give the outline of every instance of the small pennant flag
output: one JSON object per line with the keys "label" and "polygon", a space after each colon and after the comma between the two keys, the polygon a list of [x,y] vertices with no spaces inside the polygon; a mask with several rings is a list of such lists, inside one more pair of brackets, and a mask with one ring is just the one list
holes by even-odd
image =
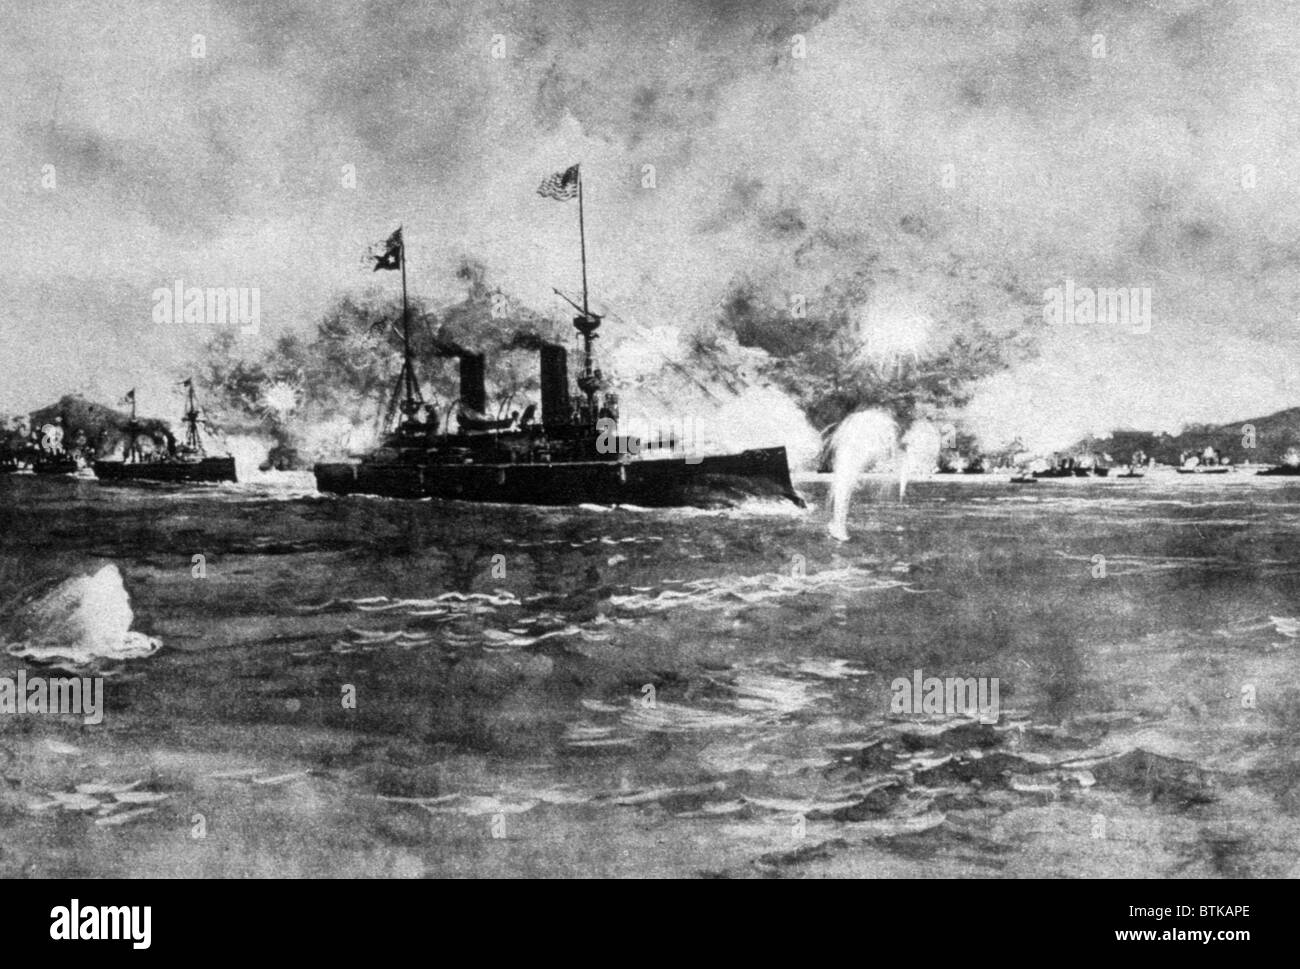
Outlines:
{"label": "small pennant flag", "polygon": [[578,193],[579,173],[579,165],[575,164],[563,172],[554,174],[543,181],[537,191],[539,195],[556,200],[567,200],[576,197]]}
{"label": "small pennant flag", "polygon": [[376,261],[372,271],[387,270],[396,270],[401,268],[403,248],[402,230],[400,226],[385,242],[383,252],[377,255],[372,254],[371,258]]}
{"label": "small pennant flag", "polygon": [[122,400],[121,403],[126,404],[135,402],[135,390],[134,388],[128,392]]}

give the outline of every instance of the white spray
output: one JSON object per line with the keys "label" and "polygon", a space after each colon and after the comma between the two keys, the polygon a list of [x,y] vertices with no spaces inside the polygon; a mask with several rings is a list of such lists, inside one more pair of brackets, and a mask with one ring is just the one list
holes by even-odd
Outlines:
{"label": "white spray", "polygon": [[828,527],[829,534],[840,541],[848,540],[847,521],[850,500],[860,475],[870,468],[881,464],[895,453],[897,438],[897,426],[892,417],[883,410],[867,410],[853,413],[844,419],[834,433],[831,446],[834,459],[834,470],[830,493],[831,520]]}
{"label": "white spray", "polygon": [[921,420],[912,424],[902,438],[903,456],[899,463],[900,487],[900,499],[904,496],[908,477],[929,474],[935,469],[941,450],[942,438],[938,428],[928,421]]}
{"label": "white spray", "polygon": [[937,428],[927,421],[918,421],[911,426],[903,437],[901,450],[898,443],[897,425],[887,413],[879,410],[859,411],[844,419],[833,436],[834,473],[830,493],[831,520],[828,526],[828,534],[840,541],[848,540],[847,522],[850,500],[860,475],[867,470],[880,467],[895,457],[899,478],[899,499],[904,497],[909,476],[923,475],[932,471],[940,453],[941,437]]}

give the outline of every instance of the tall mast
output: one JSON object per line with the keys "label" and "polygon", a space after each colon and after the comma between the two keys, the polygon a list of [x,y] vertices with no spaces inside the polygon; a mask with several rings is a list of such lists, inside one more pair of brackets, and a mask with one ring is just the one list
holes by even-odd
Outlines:
{"label": "tall mast", "polygon": [[587,397],[589,407],[594,409],[594,395],[600,388],[600,381],[594,373],[592,343],[596,329],[600,327],[600,318],[591,314],[589,310],[587,272],[585,246],[585,228],[581,169],[579,164],[578,169],[578,190],[580,241],[583,291],[582,315],[574,319],[574,326],[583,337],[583,370],[578,382],[579,387]]}
{"label": "tall mast", "polygon": [[406,261],[404,235],[399,235],[399,259],[402,279],[403,357],[402,379],[403,397],[401,408],[405,420],[410,421],[419,408],[420,396],[413,365],[409,326],[409,315],[406,274]]}
{"label": "tall mast", "polygon": [[583,203],[583,194],[581,169],[579,164],[577,177],[578,187],[579,215],[583,295],[583,312],[584,316],[588,314],[588,288],[585,249],[585,233]]}
{"label": "tall mast", "polygon": [[192,379],[186,380],[187,392],[187,407],[185,418],[187,429],[186,443],[188,447],[200,452],[202,448],[198,427],[199,412],[197,408]]}
{"label": "tall mast", "polygon": [[131,415],[128,427],[129,442],[126,457],[128,461],[138,459],[138,451],[137,447],[138,431],[135,387],[130,391]]}

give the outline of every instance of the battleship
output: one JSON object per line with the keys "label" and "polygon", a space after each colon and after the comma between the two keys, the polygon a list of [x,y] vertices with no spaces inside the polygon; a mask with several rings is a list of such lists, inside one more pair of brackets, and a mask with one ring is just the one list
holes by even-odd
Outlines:
{"label": "battleship", "polygon": [[229,456],[219,457],[206,454],[199,428],[202,418],[195,396],[192,380],[183,382],[187,389],[187,402],[182,421],[187,427],[184,443],[177,444],[169,433],[164,453],[140,447],[141,425],[137,419],[134,389],[126,396],[131,405],[131,416],[126,428],[127,444],[124,458],[120,460],[96,460],[93,466],[95,475],[101,482],[116,483],[151,482],[171,482],[180,483],[237,481],[235,459]]}
{"label": "battleship", "polygon": [[431,498],[538,505],[726,506],[751,497],[782,499],[804,505],[792,484],[785,447],[778,446],[718,455],[689,454],[680,439],[671,437],[667,449],[620,432],[618,399],[595,360],[594,344],[604,316],[589,310],[580,174],[577,165],[545,182],[538,193],[559,199],[578,197],[583,273],[582,305],[562,296],[577,313],[572,323],[581,339],[581,358],[575,393],[568,376],[568,350],[558,343],[540,343],[540,411],[532,404],[521,414],[495,420],[486,415],[485,355],[466,351],[459,356],[459,397],[455,432],[440,424],[435,409],[424,403],[413,361],[406,291],[406,256],[401,227],[387,241],[374,269],[401,269],[403,363],[389,404],[386,425],[401,415],[378,449],[357,459],[318,463],[314,469],[318,491],[340,495],[361,494],[410,499]]}

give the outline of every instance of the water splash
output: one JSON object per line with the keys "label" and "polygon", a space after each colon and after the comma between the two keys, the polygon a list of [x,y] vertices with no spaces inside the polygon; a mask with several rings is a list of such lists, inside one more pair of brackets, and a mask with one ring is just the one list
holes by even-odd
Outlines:
{"label": "water splash", "polygon": [[161,648],[160,640],[129,630],[134,617],[120,571],[110,563],[92,575],[69,578],[47,594],[21,608],[0,634],[0,644],[11,656],[43,662],[61,662],[81,667],[97,660],[119,660],[145,658]]}
{"label": "water splash", "polygon": [[902,440],[903,458],[900,464],[900,498],[905,494],[907,478],[930,473],[936,467],[941,452],[942,438],[939,429],[928,421],[917,421],[912,424],[904,435]]}
{"label": "water splash", "polygon": [[830,491],[831,520],[828,529],[830,535],[840,541],[848,540],[847,521],[850,500],[860,475],[871,467],[882,464],[895,455],[897,447],[897,425],[890,415],[880,409],[854,412],[844,419],[834,433],[832,440],[832,451],[834,459],[834,474]]}

